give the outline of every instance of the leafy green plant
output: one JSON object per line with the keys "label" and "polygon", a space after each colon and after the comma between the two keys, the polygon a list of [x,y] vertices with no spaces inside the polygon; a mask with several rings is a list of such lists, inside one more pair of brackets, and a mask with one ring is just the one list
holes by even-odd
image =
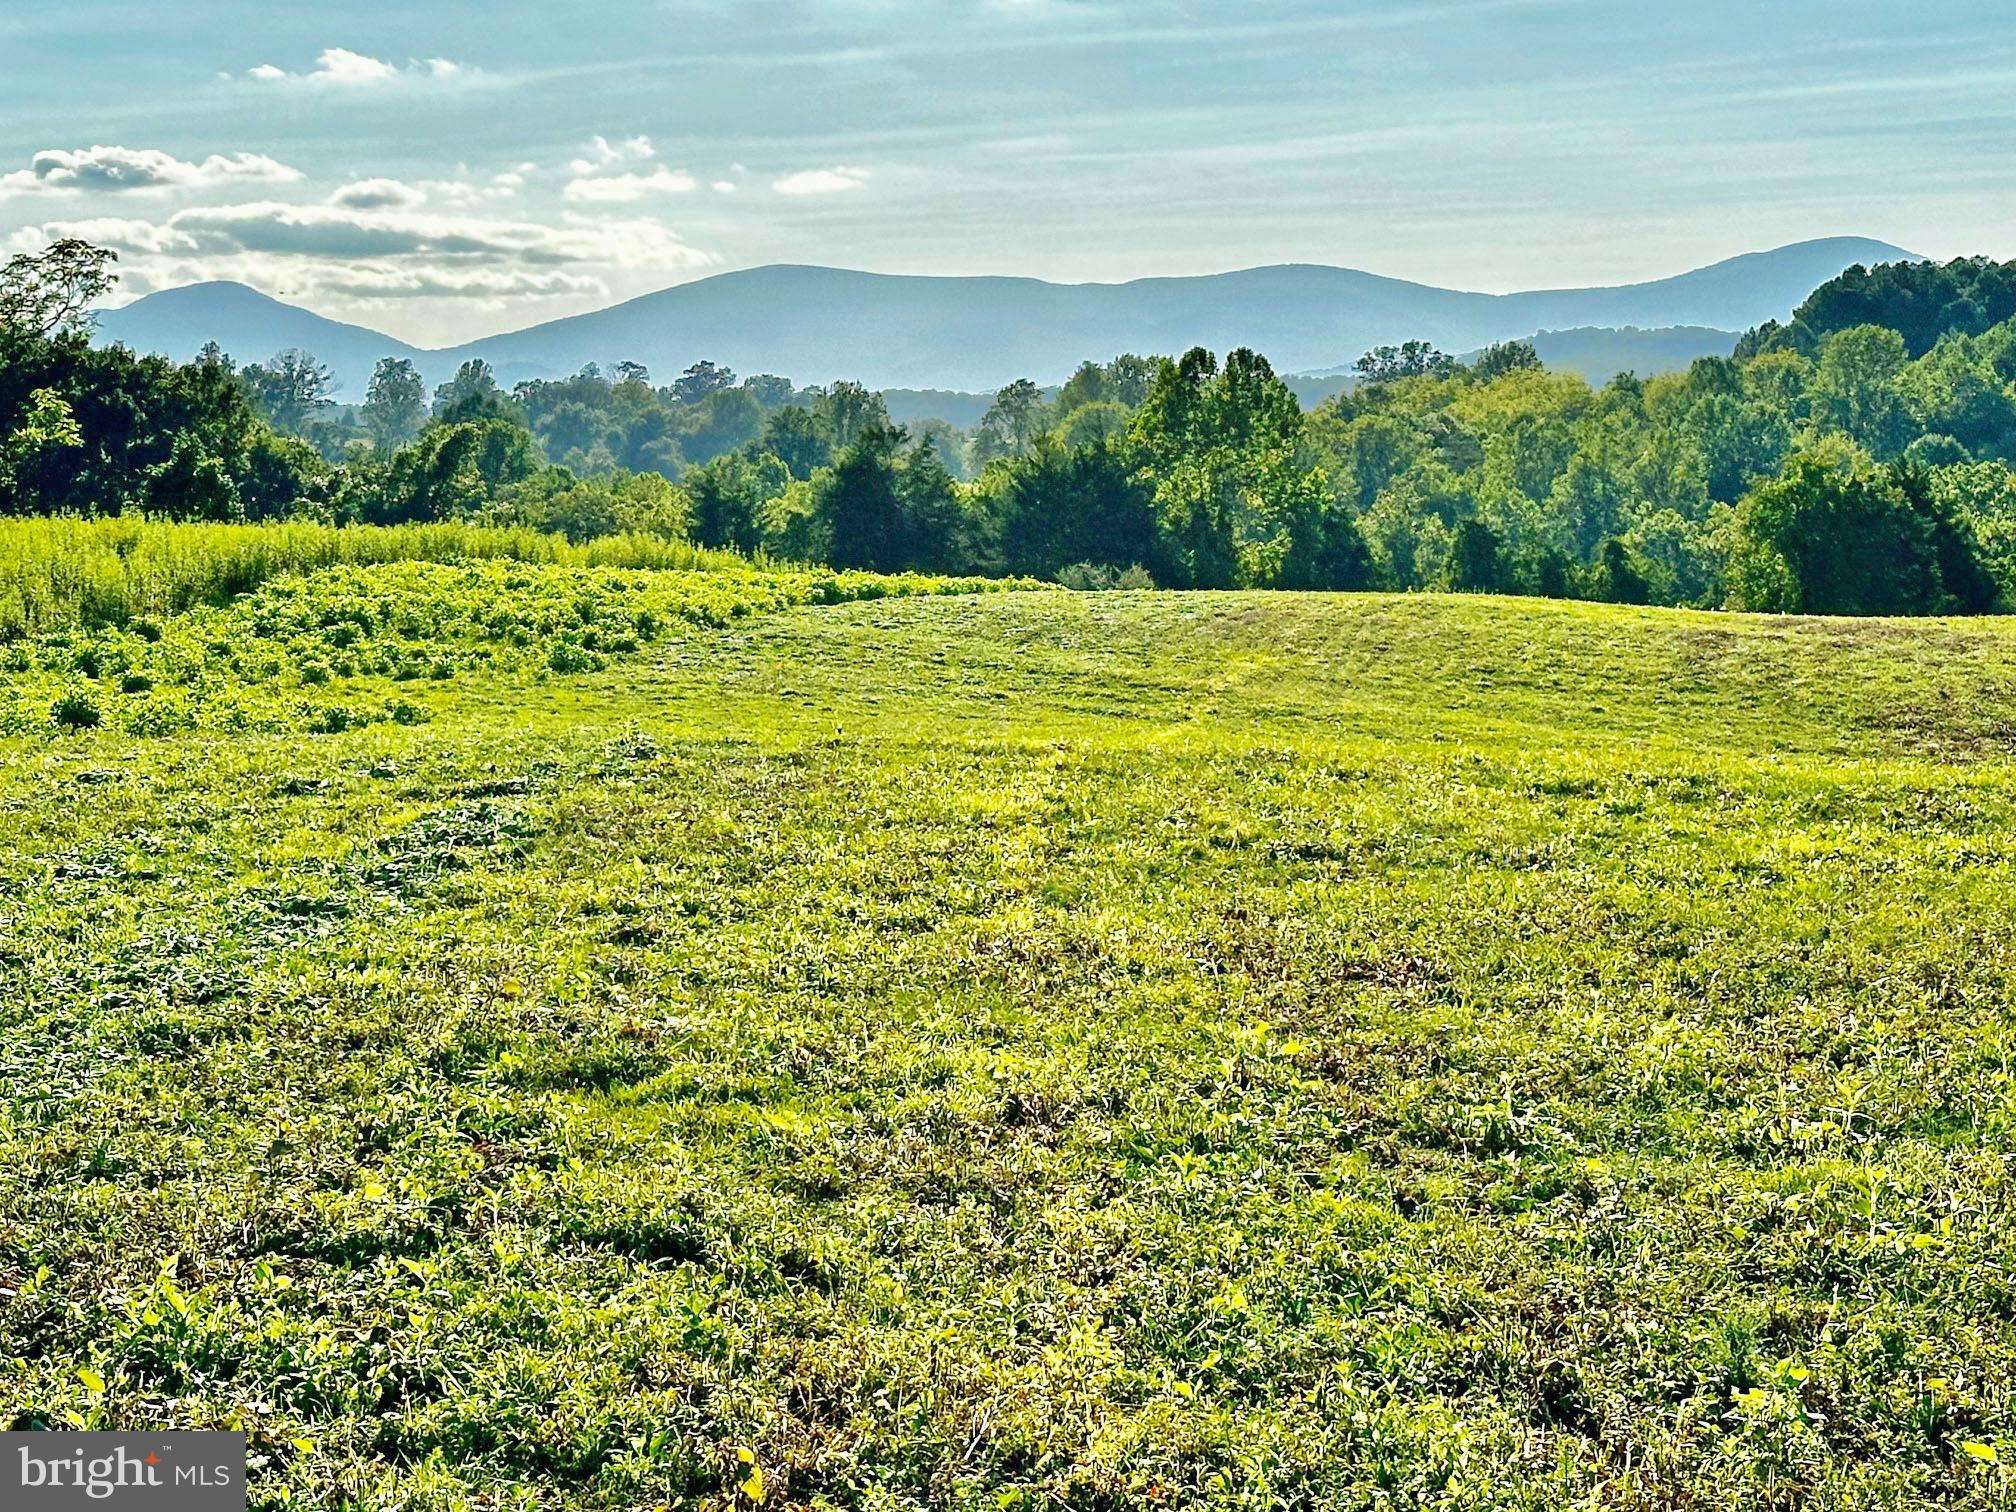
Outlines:
{"label": "leafy green plant", "polygon": [[58,727],[69,730],[95,729],[100,723],[102,718],[101,710],[89,693],[79,690],[62,693],[50,707],[50,719]]}

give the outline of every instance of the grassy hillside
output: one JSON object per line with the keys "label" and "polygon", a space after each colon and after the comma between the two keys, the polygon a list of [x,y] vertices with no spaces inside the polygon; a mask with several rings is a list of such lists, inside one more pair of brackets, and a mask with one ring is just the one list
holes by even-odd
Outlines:
{"label": "grassy hillside", "polygon": [[[77,657],[130,631],[17,646],[0,691],[29,712],[0,743],[0,1365],[16,1424],[246,1426],[260,1455],[254,1504],[943,1507],[1918,1507],[2003,1501],[2016,1448],[2012,836],[2016,623],[1770,620],[1499,599],[1027,592],[903,597],[775,591],[738,614],[665,615],[627,638],[610,617],[618,594],[686,595],[703,575],[495,565],[337,568],[165,626],[137,694]],[[136,735],[120,701],[224,684],[247,713]],[[582,632],[527,608],[520,640],[477,605],[501,571],[527,574],[526,602],[589,605]],[[65,733],[35,711],[83,683],[105,716]],[[297,711],[324,704],[409,711],[306,735]],[[394,604],[351,637],[328,605]]]}

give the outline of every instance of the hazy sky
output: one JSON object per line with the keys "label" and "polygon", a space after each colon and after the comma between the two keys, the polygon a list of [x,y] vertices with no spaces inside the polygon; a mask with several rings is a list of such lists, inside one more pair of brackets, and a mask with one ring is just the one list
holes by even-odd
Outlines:
{"label": "hazy sky", "polygon": [[425,343],[446,342],[579,310],[715,271],[783,260],[934,273],[1004,272],[1083,281],[1310,260],[1479,289],[1626,281],[1814,235],[1870,234],[1930,255],[2016,254],[2016,41],[2008,7],[1975,2],[1587,4],[1576,0],[1398,0],[1330,5],[1270,0],[499,0],[485,5],[376,0],[317,5],[174,0],[7,0],[0,7],[0,246],[30,247],[66,228],[121,247],[128,292],[222,276]]}

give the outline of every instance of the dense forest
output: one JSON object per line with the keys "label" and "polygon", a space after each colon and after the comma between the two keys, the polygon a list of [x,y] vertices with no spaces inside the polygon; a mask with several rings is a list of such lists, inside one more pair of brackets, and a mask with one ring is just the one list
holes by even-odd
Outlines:
{"label": "dense forest", "polygon": [[1365,353],[1351,388],[1307,412],[1257,352],[1089,360],[1059,388],[1009,384],[974,427],[893,422],[882,397],[850,382],[808,389],[699,362],[664,385],[635,363],[505,390],[476,362],[430,393],[409,362],[385,359],[358,405],[333,404],[327,371],[301,351],[241,365],[214,347],[185,365],[91,344],[88,308],[112,288],[111,254],[71,241],[0,269],[0,513],[387,523],[449,519],[536,526],[579,540],[629,530],[847,568],[1031,574],[1083,586],[1449,589],[1762,610],[1858,613],[1980,612],[2016,598],[2016,267],[1978,260],[1852,269],[1721,357],[1651,381],[1622,375],[1601,388],[1542,366],[1529,343],[1506,343],[1463,363],[1418,342]]}

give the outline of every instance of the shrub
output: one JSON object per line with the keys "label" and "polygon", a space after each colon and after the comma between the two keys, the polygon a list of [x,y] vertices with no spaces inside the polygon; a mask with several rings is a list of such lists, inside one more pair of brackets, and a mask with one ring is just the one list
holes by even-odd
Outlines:
{"label": "shrub", "polygon": [[1087,592],[1112,590],[1116,585],[1116,576],[1111,568],[1091,562],[1082,562],[1069,565],[1059,570],[1055,581],[1061,586],[1074,591]]}
{"label": "shrub", "polygon": [[76,690],[64,694],[55,701],[50,712],[50,719],[60,727],[72,730],[95,729],[101,722],[101,713],[97,705],[87,692]]}
{"label": "shrub", "polygon": [[367,718],[341,705],[328,705],[312,710],[308,715],[306,727],[310,734],[338,734],[361,726],[369,722]]}

